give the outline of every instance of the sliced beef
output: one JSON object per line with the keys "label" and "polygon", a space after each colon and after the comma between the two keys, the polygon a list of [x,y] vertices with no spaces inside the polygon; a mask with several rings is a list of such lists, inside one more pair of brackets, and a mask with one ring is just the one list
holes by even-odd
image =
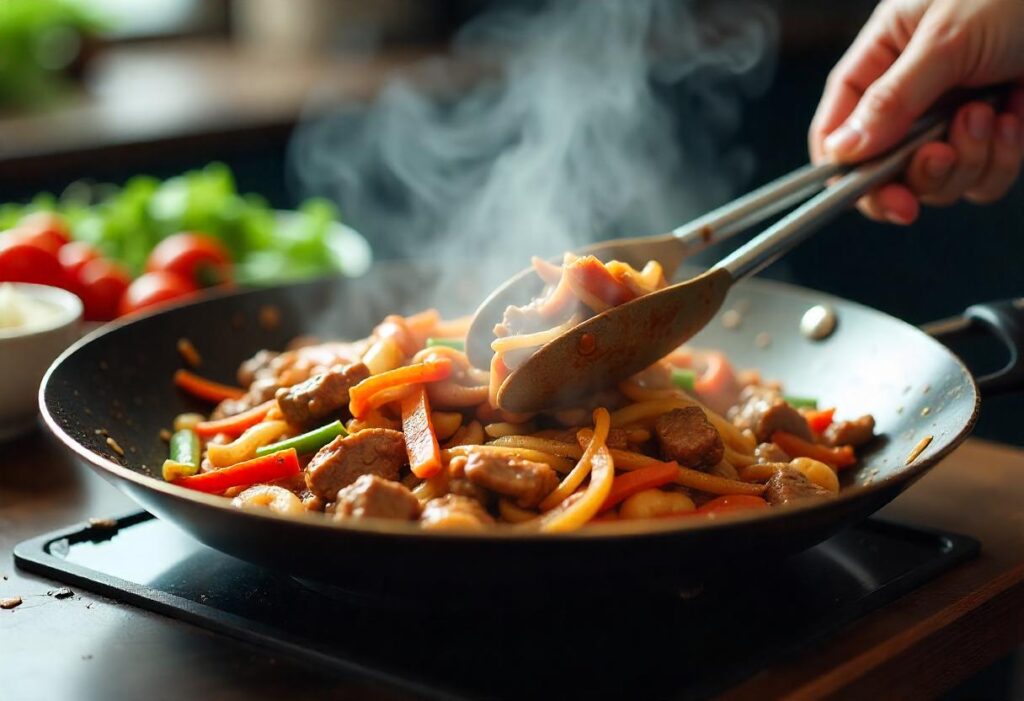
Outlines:
{"label": "sliced beef", "polygon": [[741,390],[739,404],[728,412],[729,418],[741,429],[750,429],[761,443],[769,440],[774,431],[783,431],[793,434],[809,441],[814,439],[807,422],[802,415],[785,401],[777,390],[760,386],[750,385]]}
{"label": "sliced beef", "polygon": [[371,518],[378,518],[398,520],[412,520],[418,517],[420,510],[420,503],[407,488],[398,482],[387,480],[371,474],[363,474],[350,485],[338,491],[334,511],[336,520]]}
{"label": "sliced beef", "polygon": [[259,351],[251,358],[243,362],[240,366],[237,372],[237,378],[240,385],[244,387],[250,386],[255,379],[263,377],[273,375],[272,365],[274,360],[280,355],[278,353],[265,349]]}
{"label": "sliced beef", "polygon": [[443,497],[430,500],[423,508],[420,518],[420,523],[424,529],[435,530],[462,529],[479,530],[490,524],[495,523],[493,517],[474,499],[454,494],[449,494]]}
{"label": "sliced beef", "polygon": [[813,483],[799,471],[789,466],[779,467],[766,484],[766,488],[763,496],[770,504],[781,505],[809,499],[829,498],[833,496],[831,492]]}
{"label": "sliced beef", "polygon": [[827,428],[822,437],[824,442],[831,447],[843,445],[860,446],[870,441],[874,436],[875,421],[871,415],[865,415],[851,421],[844,421],[833,423]]}
{"label": "sliced beef", "polygon": [[368,428],[346,436],[339,436],[319,450],[310,461],[305,472],[306,483],[311,492],[327,501],[333,501],[339,490],[355,482],[361,475],[370,474],[386,480],[397,480],[402,466],[408,462],[403,433],[388,429]]}
{"label": "sliced beef", "polygon": [[313,428],[327,418],[337,416],[347,417],[350,388],[369,376],[369,370],[361,363],[354,363],[315,375],[307,380],[291,387],[278,389],[276,396],[278,405],[287,422],[294,426],[302,428]]}
{"label": "sliced beef", "polygon": [[759,464],[776,463],[787,463],[792,459],[785,451],[775,444],[770,442],[758,444],[755,450],[755,456]]}
{"label": "sliced beef", "polygon": [[658,418],[655,425],[655,431],[664,459],[674,460],[684,466],[696,469],[706,469],[712,467],[721,461],[724,455],[724,445],[718,432],[709,421],[703,410],[698,407],[686,407],[672,410]]}
{"label": "sliced beef", "polygon": [[475,484],[491,491],[513,498],[518,506],[525,508],[536,507],[558,484],[558,477],[552,468],[548,465],[510,456],[478,452],[470,454],[464,468],[466,479]]}

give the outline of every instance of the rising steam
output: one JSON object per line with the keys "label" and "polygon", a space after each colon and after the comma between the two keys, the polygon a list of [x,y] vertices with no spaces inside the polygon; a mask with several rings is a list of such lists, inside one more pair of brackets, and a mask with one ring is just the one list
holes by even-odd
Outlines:
{"label": "rising steam", "polygon": [[530,9],[491,11],[462,29],[455,45],[456,58],[484,58],[498,69],[470,90],[443,90],[443,66],[425,67],[434,80],[400,80],[388,85],[368,110],[347,106],[306,120],[297,131],[290,153],[290,169],[301,195],[324,195],[339,202],[346,220],[369,237],[380,256],[472,258],[488,261],[495,279],[526,264],[532,254],[553,254],[599,238],[656,233],[672,228],[730,195],[750,175],[751,158],[740,149],[724,147],[738,127],[742,100],[768,83],[775,36],[774,16],[761,5],[745,0],[699,4],[663,0],[573,0],[530,4]]}

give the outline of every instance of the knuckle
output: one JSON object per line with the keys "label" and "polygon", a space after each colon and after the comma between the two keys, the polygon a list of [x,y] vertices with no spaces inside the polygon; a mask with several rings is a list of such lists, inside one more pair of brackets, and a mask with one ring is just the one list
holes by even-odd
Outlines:
{"label": "knuckle", "polygon": [[947,15],[937,15],[929,24],[926,35],[930,49],[936,59],[946,59],[962,55],[966,52],[969,45],[970,33],[966,22]]}
{"label": "knuckle", "polygon": [[899,118],[906,112],[905,102],[899,90],[889,82],[875,82],[865,93],[861,102],[863,108],[876,115],[891,118]]}

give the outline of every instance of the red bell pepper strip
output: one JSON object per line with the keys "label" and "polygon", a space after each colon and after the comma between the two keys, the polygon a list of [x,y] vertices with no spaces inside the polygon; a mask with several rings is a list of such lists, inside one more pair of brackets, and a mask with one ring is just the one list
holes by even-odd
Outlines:
{"label": "red bell pepper strip", "polygon": [[662,463],[624,473],[615,478],[610,491],[599,511],[604,512],[614,507],[632,495],[644,490],[656,488],[675,481],[679,470],[678,466],[674,463]]}
{"label": "red bell pepper strip", "polygon": [[737,494],[738,495],[730,495],[720,496],[705,503],[695,511],[699,514],[721,513],[752,509],[767,508],[769,505],[767,501],[758,496]]}
{"label": "red bell pepper strip", "polygon": [[202,421],[196,424],[194,430],[197,435],[208,439],[218,434],[224,434],[234,437],[241,435],[245,430],[261,422],[275,403],[275,400],[270,400],[241,413],[221,419]]}
{"label": "red bell pepper strip", "polygon": [[432,477],[438,473],[442,466],[440,449],[432,421],[429,401],[425,387],[421,385],[401,401],[402,426],[411,470],[418,478],[425,479]]}
{"label": "red bell pepper strip", "polygon": [[637,295],[611,274],[603,264],[594,256],[584,256],[566,266],[564,274],[572,289],[581,300],[597,312],[623,304],[634,299]]}
{"label": "red bell pepper strip", "polygon": [[451,375],[453,364],[449,358],[436,358],[398,368],[371,376],[352,387],[349,393],[350,403],[350,411],[355,418],[363,418],[372,407],[371,398],[379,392],[404,386],[444,380]]}
{"label": "red bell pepper strip", "polygon": [[239,388],[221,384],[201,377],[184,369],[179,369],[174,376],[174,383],[181,389],[196,397],[210,402],[217,403],[226,399],[238,399],[245,395],[245,391]]}
{"label": "red bell pepper strip", "polygon": [[821,461],[838,470],[851,466],[856,463],[856,457],[852,446],[841,446],[833,448],[812,443],[792,434],[781,431],[775,431],[770,439],[791,457],[806,457]]}
{"label": "red bell pepper strip", "polygon": [[803,412],[804,417],[813,433],[820,436],[832,423],[835,410],[834,408],[819,410],[811,410]]}
{"label": "red bell pepper strip", "polygon": [[174,480],[174,484],[207,493],[219,494],[231,487],[244,486],[272,481],[298,474],[301,470],[296,450],[292,448],[268,455],[251,459],[231,466]]}

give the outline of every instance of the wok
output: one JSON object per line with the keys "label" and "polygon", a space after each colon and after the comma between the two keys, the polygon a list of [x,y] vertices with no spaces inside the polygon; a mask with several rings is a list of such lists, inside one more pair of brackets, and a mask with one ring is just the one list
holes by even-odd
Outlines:
{"label": "wok", "polygon": [[[727,329],[715,319],[693,344],[724,349],[737,366],[759,368],[765,377],[781,379],[790,394],[814,396],[848,416],[873,413],[881,436],[865,453],[857,468],[844,474],[844,488],[837,500],[703,522],[693,520],[659,523],[618,522],[563,535],[542,535],[500,530],[484,533],[425,533],[408,523],[333,525],[315,514],[299,520],[229,507],[228,501],[164,483],[158,475],[167,447],[157,435],[180,411],[209,410],[177,392],[170,379],[180,364],[176,341],[187,336],[203,355],[202,374],[229,382],[239,363],[260,348],[280,349],[293,337],[310,333],[322,338],[362,337],[387,313],[410,313],[436,302],[443,313],[465,313],[493,281],[472,280],[466,272],[436,301],[423,292],[437,287],[440,272],[394,264],[378,266],[362,279],[336,279],[228,294],[173,308],[93,333],[65,352],[50,369],[40,389],[41,410],[47,426],[76,456],[157,516],[177,525],[208,545],[236,557],[307,579],[357,592],[394,595],[441,590],[461,598],[492,595],[495,591],[540,592],[575,582],[657,581],[688,582],[739,563],[762,563],[809,547],[880,509],[963,441],[976,419],[980,390],[968,370],[949,350],[921,330],[875,310],[814,291],[755,279],[737,285],[722,308],[748,306],[740,327]],[[1018,303],[970,307],[963,319],[942,325],[945,333],[986,327],[1010,345],[1014,355],[1010,367],[980,382],[985,390],[1006,391],[1022,384],[1016,354],[1023,337]],[[797,331],[802,316],[809,307],[829,303],[839,316],[835,332],[823,341],[811,341]],[[932,442],[911,465],[905,464],[909,453],[927,435]],[[99,430],[110,434],[125,452],[119,457]]]}

